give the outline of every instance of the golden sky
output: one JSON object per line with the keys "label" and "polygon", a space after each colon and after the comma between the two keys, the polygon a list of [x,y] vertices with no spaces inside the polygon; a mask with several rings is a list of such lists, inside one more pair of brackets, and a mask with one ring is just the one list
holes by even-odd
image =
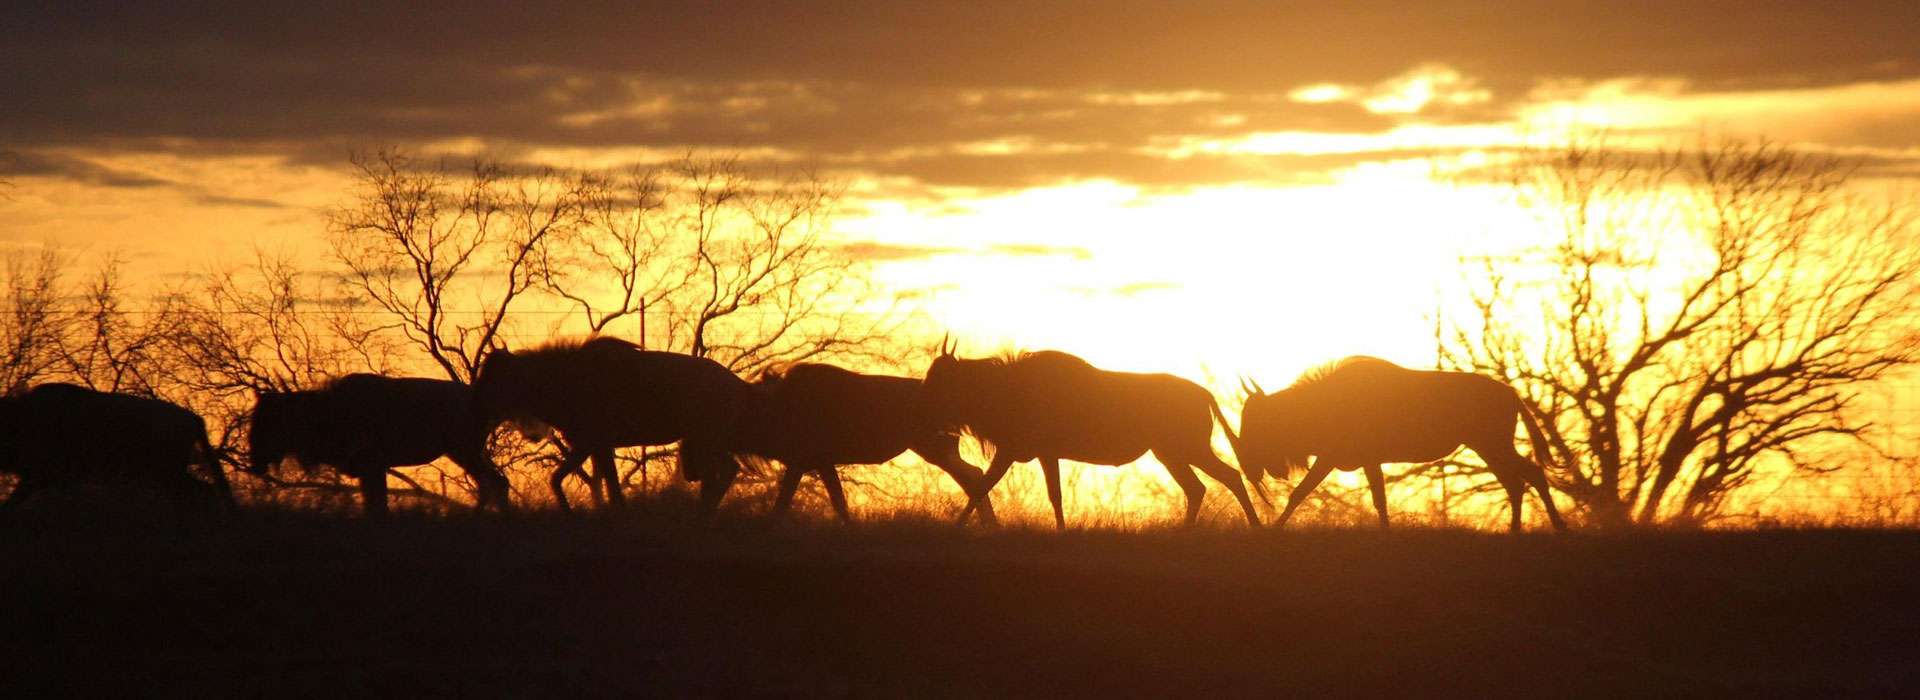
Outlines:
{"label": "golden sky", "polygon": [[1699,2],[1362,3],[1118,2],[1056,3],[625,3],[563,9],[496,3],[339,10],[309,3],[170,11],[92,2],[0,9],[0,177],[13,183],[0,200],[0,243],[121,251],[152,276],[247,258],[253,249],[317,250],[322,210],[345,196],[347,153],[382,146],[568,167],[606,167],[663,161],[692,149],[740,153],[754,164],[816,169],[850,183],[849,207],[837,230],[847,251],[872,260],[876,277],[983,353],[1007,346],[1064,348],[1117,368],[1174,371],[1197,379],[1251,373],[1277,384],[1311,362],[1361,352],[1421,365],[1430,361],[1435,300],[1459,280],[1458,258],[1513,244],[1519,221],[1487,193],[1431,181],[1433,163],[1479,160],[1567,126],[1604,127],[1637,139],[1687,138],[1704,130],[1759,135],[1863,157],[1866,177],[1901,182],[1920,174],[1920,4]]}

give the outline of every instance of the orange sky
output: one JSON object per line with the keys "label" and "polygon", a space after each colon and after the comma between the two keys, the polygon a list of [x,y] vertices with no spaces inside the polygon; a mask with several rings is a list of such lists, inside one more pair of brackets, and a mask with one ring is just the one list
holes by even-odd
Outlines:
{"label": "orange sky", "polygon": [[1766,136],[1867,157],[1866,175],[1904,180],[1920,172],[1920,6],[1905,1],[1771,11],[1745,3],[1530,4],[1520,11],[1485,3],[1345,3],[1340,10],[1271,4],[1122,2],[1003,6],[858,4],[806,10],[780,3],[696,3],[528,12],[506,5],[409,12],[241,7],[189,16],[111,5],[5,10],[0,81],[0,171],[13,184],[0,204],[0,240],[13,248],[52,242],[81,252],[122,251],[153,277],[246,258],[254,247],[316,251],[322,210],[344,196],[346,152],[380,146],[570,167],[604,167],[662,161],[694,148],[741,153],[753,164],[816,168],[849,183],[852,195],[837,230],[843,245],[874,262],[875,277],[982,352],[1010,346],[1067,348],[1114,367],[1228,377],[1247,372],[1277,382],[1315,361],[1360,351],[1416,364],[1429,362],[1435,299],[1459,281],[1458,258],[1512,243],[1524,233],[1489,194],[1431,182],[1433,163],[1497,157],[1501,149],[1572,126],[1606,127],[1631,139],[1689,138],[1703,129]]}

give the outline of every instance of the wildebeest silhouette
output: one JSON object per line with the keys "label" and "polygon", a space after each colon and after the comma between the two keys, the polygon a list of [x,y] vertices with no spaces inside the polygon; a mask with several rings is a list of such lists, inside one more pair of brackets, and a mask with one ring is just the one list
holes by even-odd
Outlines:
{"label": "wildebeest silhouette", "polygon": [[390,468],[428,464],[445,455],[477,482],[479,508],[509,509],[509,484],[488,453],[487,442],[495,423],[488,422],[474,409],[471,387],[454,381],[424,378],[396,378],[364,373],[344,375],[312,390],[258,393],[249,426],[251,472],[263,473],[290,457],[304,466],[328,466],[359,481],[365,514],[377,517],[387,512],[387,473]]}
{"label": "wildebeest silhouette", "polygon": [[[192,507],[213,505],[225,511],[234,508],[230,484],[207,437],[204,420],[192,411],[164,400],[100,391],[61,382],[40,385],[22,394],[0,399],[0,470],[17,474],[19,480],[5,503],[13,506],[46,489],[81,484],[111,487],[150,487]],[[206,482],[192,475],[196,465],[206,472]]]}
{"label": "wildebeest silhouette", "polygon": [[1213,398],[1205,389],[1188,380],[1166,374],[1139,374],[1099,370],[1077,356],[1055,351],[1039,351],[992,359],[960,359],[945,347],[927,370],[922,390],[922,409],[943,426],[964,428],[993,447],[993,460],[962,521],[1016,462],[1040,460],[1057,526],[1065,528],[1058,462],[1063,459],[1102,465],[1124,465],[1151,451],[1164,464],[1187,498],[1186,523],[1196,521],[1206,488],[1192,471],[1196,467],[1232,491],[1250,524],[1260,524],[1239,472],[1221,461],[1211,448]]}
{"label": "wildebeest silhouette", "polygon": [[[909,450],[950,475],[969,495],[976,489],[983,471],[960,457],[957,437],[915,411],[921,381],[910,378],[860,373],[827,364],[799,363],[780,370],[768,370],[754,383],[755,399],[739,427],[734,451],[780,461],[785,466],[776,499],[776,512],[788,508],[802,476],[809,472],[818,474],[840,519],[850,518],[836,468],[840,464],[882,464]],[[989,500],[980,509],[983,519],[995,519]]]}
{"label": "wildebeest silhouette", "polygon": [[603,482],[609,503],[616,507],[625,502],[613,450],[626,446],[663,445],[679,441],[682,478],[702,484],[702,508],[709,513],[715,508],[740,470],[729,449],[735,424],[752,398],[750,385],[714,360],[677,353],[644,350],[628,342],[610,337],[595,337],[584,341],[554,343],[526,352],[494,351],[483,364],[475,383],[475,400],[482,414],[494,419],[541,423],[558,430],[569,444],[564,464],[554,475],[555,492],[563,508],[568,506],[557,485],[566,474],[579,472],[580,464],[591,456],[595,478]]}
{"label": "wildebeest silhouette", "polygon": [[1524,425],[1539,458],[1550,454],[1533,416],[1512,388],[1493,379],[1472,373],[1407,369],[1378,358],[1354,356],[1311,370],[1286,389],[1269,394],[1250,382],[1239,433],[1227,432],[1240,464],[1250,479],[1306,469],[1305,475],[1295,486],[1277,524],[1284,525],[1301,501],[1333,470],[1364,469],[1382,527],[1388,523],[1382,464],[1439,461],[1463,445],[1478,454],[1507,491],[1511,507],[1510,529],[1520,529],[1522,503],[1529,485],[1537,490],[1553,527],[1565,530],[1541,465],[1520,455],[1514,445],[1515,422]]}

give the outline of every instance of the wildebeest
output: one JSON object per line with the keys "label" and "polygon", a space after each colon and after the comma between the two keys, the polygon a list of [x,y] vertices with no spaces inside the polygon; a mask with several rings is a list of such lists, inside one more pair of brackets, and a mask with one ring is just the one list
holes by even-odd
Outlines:
{"label": "wildebeest", "polygon": [[1166,374],[1136,374],[1100,370],[1073,355],[1055,351],[1030,352],[998,359],[960,359],[945,347],[927,371],[922,390],[923,408],[943,426],[963,427],[993,447],[994,458],[962,521],[1016,462],[1039,459],[1058,527],[1065,528],[1058,462],[1063,459],[1102,465],[1124,465],[1151,451],[1164,464],[1187,498],[1186,523],[1196,521],[1206,488],[1192,471],[1197,467],[1233,492],[1250,524],[1260,524],[1239,472],[1221,461],[1211,448],[1213,398],[1205,389],[1188,380]]}
{"label": "wildebeest", "polygon": [[[754,384],[755,400],[740,425],[734,451],[780,461],[785,466],[776,499],[776,512],[787,509],[804,473],[818,474],[840,519],[849,519],[847,506],[836,468],[840,464],[882,464],[909,450],[948,474],[971,496],[983,472],[959,456],[958,438],[915,411],[919,379],[859,373],[826,364],[800,363],[781,370],[764,372]],[[983,519],[995,519],[989,500],[980,508]]]}
{"label": "wildebeest", "polygon": [[[98,391],[70,384],[54,383],[39,385],[21,395],[0,399],[0,470],[15,473],[19,480],[5,504],[13,506],[48,488],[82,484],[110,487],[150,487],[190,506],[216,505],[224,510],[233,508],[231,487],[208,440],[204,420],[192,411],[164,400]],[[206,482],[192,475],[196,465],[206,472]]]}
{"label": "wildebeest", "polygon": [[679,441],[682,477],[702,484],[702,507],[711,513],[739,472],[729,448],[735,424],[752,398],[750,385],[714,360],[676,353],[644,350],[628,342],[610,337],[596,337],[580,342],[560,342],[526,352],[493,351],[484,363],[475,384],[475,400],[482,414],[494,419],[541,423],[558,430],[569,445],[564,464],[554,475],[554,490],[563,508],[567,505],[558,485],[567,473],[578,473],[581,463],[591,457],[596,478],[604,484],[610,504],[618,507],[624,499],[613,451],[618,447],[668,444]]}
{"label": "wildebeest", "polygon": [[309,467],[325,465],[359,481],[365,514],[377,517],[387,512],[387,473],[390,468],[428,464],[445,455],[477,482],[479,507],[505,510],[509,508],[508,482],[488,454],[487,441],[495,424],[482,418],[474,408],[471,388],[455,381],[421,378],[395,378],[357,372],[340,377],[316,389],[258,393],[249,428],[252,472],[261,473],[289,458]]}
{"label": "wildebeest", "polygon": [[1256,481],[1265,473],[1307,471],[1294,488],[1277,523],[1284,525],[1301,501],[1333,470],[1364,469],[1382,527],[1388,523],[1382,463],[1432,462],[1446,457],[1462,446],[1475,451],[1507,491],[1511,507],[1511,529],[1520,529],[1522,503],[1528,486],[1537,490],[1553,527],[1565,530],[1541,465],[1518,454],[1513,442],[1516,421],[1525,426],[1539,458],[1550,454],[1534,418],[1513,389],[1489,377],[1460,372],[1410,370],[1377,358],[1356,355],[1308,372],[1288,388],[1267,395],[1250,382],[1239,433],[1227,433],[1243,471]]}

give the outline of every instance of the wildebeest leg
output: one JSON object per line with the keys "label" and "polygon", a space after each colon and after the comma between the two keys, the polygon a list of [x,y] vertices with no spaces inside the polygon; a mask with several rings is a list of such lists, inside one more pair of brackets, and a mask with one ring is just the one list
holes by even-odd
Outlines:
{"label": "wildebeest leg", "polygon": [[200,448],[203,452],[204,465],[208,471],[213,486],[216,490],[219,497],[224,503],[223,508],[227,510],[233,510],[237,509],[231,484],[218,457],[212,451],[211,446],[204,444]]}
{"label": "wildebeest leg", "polygon": [[1318,486],[1333,469],[1332,464],[1316,461],[1291,491],[1288,502],[1280,517],[1276,522],[1276,527],[1284,527],[1295,510],[1311,492],[1314,488]]}
{"label": "wildebeest leg", "polygon": [[790,507],[800,482],[805,473],[805,469],[789,464],[785,466],[779,482],[774,509],[775,514],[785,513]]}
{"label": "wildebeest leg", "polygon": [[715,512],[739,472],[739,466],[731,454],[712,445],[689,439],[682,441],[680,458],[684,472],[701,475],[701,514],[710,516]]}
{"label": "wildebeest leg", "polygon": [[815,471],[819,475],[828,494],[830,502],[842,522],[847,522],[851,519],[847,501],[844,493],[843,486],[837,474],[837,465],[827,465]]}
{"label": "wildebeest leg", "polygon": [[182,469],[169,469],[154,473],[129,475],[141,482],[141,486],[150,487],[157,494],[162,494],[173,501],[173,505],[179,506],[195,511],[199,511],[215,504],[216,487],[196,477],[193,466],[190,462]]}
{"label": "wildebeest leg", "polygon": [[1492,441],[1483,448],[1481,444],[1468,444],[1469,448],[1484,459],[1492,470],[1509,470],[1535,488],[1542,501],[1550,522],[1557,531],[1566,531],[1566,526],[1553,501],[1550,486],[1543,469],[1536,463],[1522,456],[1509,444],[1499,441]]}
{"label": "wildebeest leg", "polygon": [[1055,516],[1057,529],[1064,529],[1063,500],[1061,489],[1061,479],[1059,462],[1057,458],[1047,457],[1041,457],[1039,461],[1044,475],[1049,499]]}
{"label": "wildebeest leg", "polygon": [[363,500],[363,514],[370,518],[384,518],[388,512],[387,497],[388,493],[387,476],[385,469],[356,470],[359,474],[360,488]]}
{"label": "wildebeest leg", "polygon": [[606,498],[610,508],[623,508],[625,504],[624,488],[618,463],[615,457],[615,451],[611,448],[594,452],[592,456],[593,473],[602,484],[606,492]]}
{"label": "wildebeest leg", "polygon": [[[1550,488],[1546,481],[1545,473],[1539,473],[1535,485],[1536,489],[1541,497],[1550,522],[1557,532],[1565,532],[1567,527],[1553,500]],[[1534,481],[1534,476],[1529,478]]]}
{"label": "wildebeest leg", "polygon": [[591,477],[587,477],[581,470],[581,464],[587,459],[587,451],[579,449],[572,449],[564,456],[562,465],[556,469],[550,480],[550,488],[558,506],[563,512],[572,510],[564,488],[564,479],[571,474],[578,474],[592,485],[597,495],[597,487]]}
{"label": "wildebeest leg", "polygon": [[719,505],[735,478],[737,470],[729,469],[718,469],[708,474],[701,482],[701,497],[700,510],[702,514],[710,516],[716,512]]}
{"label": "wildebeest leg", "polygon": [[1510,507],[1510,532],[1519,532],[1522,527],[1522,509],[1527,485],[1522,477],[1511,473],[1506,468],[1489,467],[1507,493]]}
{"label": "wildebeest leg", "polygon": [[1161,461],[1184,494],[1186,503],[1185,524],[1191,526],[1197,522],[1197,517],[1204,501],[1205,487],[1188,464],[1156,452],[1155,457]]}
{"label": "wildebeest leg", "polygon": [[477,483],[477,510],[484,510],[491,506],[498,512],[504,513],[510,511],[509,482],[482,449],[477,452],[462,449],[449,455],[450,459],[463,469]]}
{"label": "wildebeest leg", "polygon": [[1381,465],[1375,464],[1370,464],[1363,467],[1369,486],[1373,503],[1378,515],[1380,524],[1383,529],[1389,526],[1384,476]]}
{"label": "wildebeest leg", "polygon": [[169,494],[178,505],[186,509],[183,513],[231,515],[236,508],[229,494],[221,491],[218,487],[196,478],[191,471],[180,471],[172,478],[165,479],[163,483],[156,484],[158,491]]}
{"label": "wildebeest leg", "polygon": [[1250,526],[1257,527],[1261,524],[1258,515],[1253,506],[1240,472],[1226,464],[1209,451],[1201,455],[1195,466],[1228,489],[1236,498]]}
{"label": "wildebeest leg", "polygon": [[612,448],[606,448],[592,453],[593,473],[603,483],[609,507],[616,509],[624,508],[625,502],[620,471]]}
{"label": "wildebeest leg", "polygon": [[1005,475],[1013,463],[1013,457],[1002,451],[996,453],[990,467],[974,487],[969,487],[969,502],[958,517],[957,523],[964,525],[971,514],[988,498],[992,490]]}
{"label": "wildebeest leg", "polygon": [[[944,445],[927,444],[910,448],[921,458],[945,472],[970,496],[975,486],[983,477],[983,471],[967,462],[960,456],[956,440],[948,439]],[[989,524],[997,524],[997,517],[990,496],[979,503],[978,512],[982,521]]]}
{"label": "wildebeest leg", "polygon": [[1244,480],[1251,487],[1251,491],[1258,497],[1265,511],[1271,512],[1273,508],[1273,501],[1269,493],[1263,483],[1265,477],[1248,477]]}
{"label": "wildebeest leg", "polygon": [[1527,461],[1526,466],[1531,467],[1522,471],[1523,477],[1533,485],[1542,501],[1550,522],[1557,531],[1564,532],[1567,528],[1565,523],[1555,505],[1550,486],[1543,470],[1536,464]]}

